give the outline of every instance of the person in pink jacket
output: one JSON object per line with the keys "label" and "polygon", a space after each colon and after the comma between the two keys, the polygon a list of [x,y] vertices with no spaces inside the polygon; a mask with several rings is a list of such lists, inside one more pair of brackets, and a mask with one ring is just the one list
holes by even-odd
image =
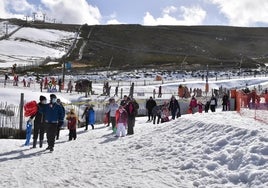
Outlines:
{"label": "person in pink jacket", "polygon": [[118,110],[116,112],[116,126],[117,128],[116,133],[116,137],[120,137],[120,133],[122,137],[126,136],[126,131],[128,116],[127,111],[122,107],[124,106],[119,106]]}
{"label": "person in pink jacket", "polygon": [[203,108],[204,104],[200,101],[199,100],[197,105],[198,107],[198,112],[201,113],[203,112]]}
{"label": "person in pink jacket", "polygon": [[197,101],[195,97],[193,96],[192,96],[189,106],[189,113],[190,111],[193,115],[195,109],[197,106]]}

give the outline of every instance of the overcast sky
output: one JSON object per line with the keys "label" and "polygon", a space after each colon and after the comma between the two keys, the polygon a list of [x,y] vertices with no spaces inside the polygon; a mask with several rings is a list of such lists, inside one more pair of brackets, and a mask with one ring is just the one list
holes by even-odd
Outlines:
{"label": "overcast sky", "polygon": [[33,12],[38,13],[35,18],[42,20],[45,13],[46,21],[55,22],[77,24],[87,24],[91,25],[98,24],[130,24],[153,25],[225,25],[234,26],[257,27],[268,27],[268,0],[0,0],[0,18],[20,18],[29,20],[33,18]]}

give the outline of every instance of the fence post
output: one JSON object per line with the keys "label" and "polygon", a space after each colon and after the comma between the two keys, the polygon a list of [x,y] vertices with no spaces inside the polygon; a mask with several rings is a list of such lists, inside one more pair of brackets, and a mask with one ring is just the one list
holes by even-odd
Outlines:
{"label": "fence post", "polygon": [[123,97],[123,88],[121,88],[120,98],[122,99]]}
{"label": "fence post", "polygon": [[22,131],[23,117],[23,113],[24,99],[24,93],[21,93],[20,104],[20,108],[19,106],[20,110],[19,108],[20,114],[19,128],[20,136]]}

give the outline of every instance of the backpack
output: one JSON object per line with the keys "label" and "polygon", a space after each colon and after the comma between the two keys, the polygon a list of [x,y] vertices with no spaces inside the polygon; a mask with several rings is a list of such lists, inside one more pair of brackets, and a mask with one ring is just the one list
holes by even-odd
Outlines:
{"label": "backpack", "polygon": [[139,106],[137,102],[130,102],[128,106],[128,112],[130,116],[137,116],[138,112]]}

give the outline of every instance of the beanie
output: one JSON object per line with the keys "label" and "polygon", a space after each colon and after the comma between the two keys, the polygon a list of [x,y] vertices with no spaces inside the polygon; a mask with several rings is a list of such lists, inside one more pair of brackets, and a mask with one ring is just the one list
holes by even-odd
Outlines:
{"label": "beanie", "polygon": [[55,94],[51,94],[50,96],[51,100],[53,98],[57,98]]}
{"label": "beanie", "polygon": [[39,99],[41,101],[46,100],[46,97],[41,95]]}

